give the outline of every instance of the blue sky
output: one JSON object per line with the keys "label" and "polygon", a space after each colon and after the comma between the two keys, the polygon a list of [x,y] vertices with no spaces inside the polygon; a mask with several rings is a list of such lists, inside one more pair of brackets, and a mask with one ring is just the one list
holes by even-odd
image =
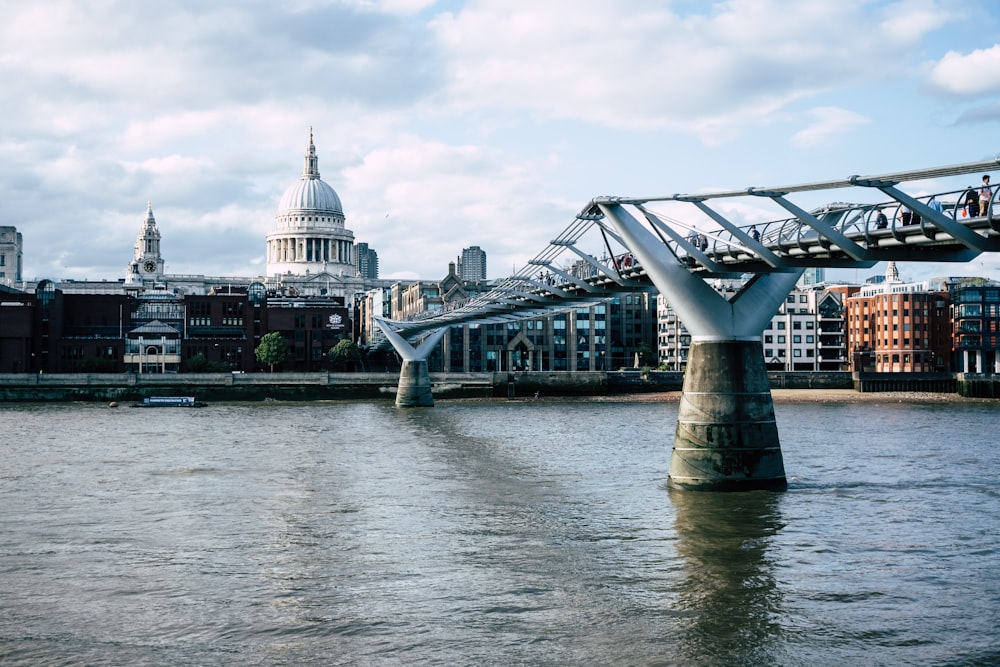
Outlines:
{"label": "blue sky", "polygon": [[[312,126],[323,179],[340,193],[350,230],[378,251],[382,277],[440,279],[464,246],[479,245],[487,252],[489,278],[503,277],[537,254],[594,195],[646,196],[805,182],[989,159],[1000,152],[1000,4],[989,0],[826,1],[736,0],[729,2],[588,0],[528,2],[504,0],[291,0],[287,2],[168,0],[156,3],[45,0],[0,5],[0,199],[0,225],[15,225],[25,236],[25,278],[122,278],[150,200],[162,237],[168,273],[255,276],[264,272],[264,241],[283,191],[298,179]],[[1000,257],[988,256],[967,266],[903,265],[903,279],[976,274],[1000,278]],[[967,182],[916,184],[925,190],[967,186]],[[868,277],[868,271],[842,273],[848,279]]]}

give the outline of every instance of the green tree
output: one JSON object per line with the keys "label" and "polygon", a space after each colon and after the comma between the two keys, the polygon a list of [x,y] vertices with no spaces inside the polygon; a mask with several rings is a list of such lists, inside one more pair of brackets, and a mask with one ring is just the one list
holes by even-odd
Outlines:
{"label": "green tree", "polygon": [[332,348],[328,351],[327,356],[334,370],[344,371],[349,370],[356,370],[362,359],[361,349],[351,340],[346,338],[341,340]]}
{"label": "green tree", "polygon": [[288,342],[283,338],[279,332],[272,332],[263,336],[260,343],[255,349],[255,354],[256,358],[260,363],[269,365],[270,372],[273,372],[274,365],[283,363],[287,358],[289,350]]}
{"label": "green tree", "polygon": [[642,342],[637,346],[636,351],[638,355],[640,365],[646,366],[651,364],[655,359],[653,352],[648,343]]}
{"label": "green tree", "polygon": [[199,352],[188,359],[184,364],[185,370],[192,373],[207,372],[209,368],[209,361],[203,353]]}

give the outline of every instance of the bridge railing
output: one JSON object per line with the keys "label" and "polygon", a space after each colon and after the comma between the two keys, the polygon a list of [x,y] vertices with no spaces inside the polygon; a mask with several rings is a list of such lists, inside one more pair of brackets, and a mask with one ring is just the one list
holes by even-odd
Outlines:
{"label": "bridge railing", "polygon": [[[868,266],[885,259],[916,259],[927,261],[957,261],[971,258],[983,251],[1000,251],[1000,229],[997,185],[990,188],[988,206],[974,214],[964,203],[973,187],[914,196],[896,188],[898,184],[993,171],[1000,165],[1000,157],[991,160],[869,177],[852,176],[845,179],[764,189],[757,188],[701,194],[641,198],[599,197],[590,201],[565,229],[521,269],[486,292],[413,322],[397,322],[400,330],[412,334],[461,323],[515,320],[597,303],[622,292],[653,287],[633,250],[626,247],[602,212],[601,205],[617,205],[636,208],[679,263],[702,275],[779,271],[808,266]],[[709,206],[720,199],[752,196],[776,203],[793,215],[751,224],[730,221]],[[879,191],[888,198],[866,203],[833,203],[807,211],[785,198],[790,194],[847,189],[866,194]],[[698,207],[710,222],[673,219],[651,207],[664,201]],[[594,232],[599,234],[600,259],[580,247],[584,238],[593,246]],[[584,266],[584,271],[569,268],[572,263]]]}
{"label": "bridge railing", "polygon": [[[866,248],[873,248],[920,243],[938,239],[944,232],[931,221],[893,198],[869,203],[833,203],[809,212],[827,229],[836,232]],[[763,246],[783,258],[792,259],[818,258],[836,248],[834,241],[795,215],[762,222],[736,224],[742,233],[750,237],[755,230]],[[1000,210],[996,203],[1000,188],[995,185],[989,188],[990,198],[986,207],[979,204],[979,188],[964,188],[921,195],[913,199],[933,209],[935,200],[940,204],[940,212],[956,223],[979,232],[985,237],[1000,233]],[[708,229],[704,223],[686,223],[644,208],[666,224],[701,234],[707,243],[703,252],[717,262],[730,264],[752,262],[760,257],[745,241],[726,229]],[[668,245],[680,261],[690,266],[698,263],[697,256],[680,243],[667,241]],[[967,197],[973,197],[977,207],[971,209],[966,203]],[[691,235],[687,240],[697,246]]]}

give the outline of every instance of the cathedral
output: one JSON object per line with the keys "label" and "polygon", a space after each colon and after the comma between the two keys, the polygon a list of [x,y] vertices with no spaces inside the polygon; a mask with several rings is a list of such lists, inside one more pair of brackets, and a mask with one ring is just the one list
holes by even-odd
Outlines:
{"label": "cathedral", "polygon": [[[206,294],[216,286],[248,287],[256,283],[263,285],[268,294],[287,297],[314,297],[337,298],[346,304],[352,302],[355,295],[376,287],[388,287],[392,281],[379,280],[366,270],[359,275],[359,259],[353,232],[345,226],[345,217],[341,201],[334,188],[321,179],[313,134],[311,129],[300,179],[288,187],[280,199],[274,225],[266,237],[266,275],[252,278],[244,277],[173,275],[165,273],[165,258],[161,251],[161,237],[150,202],[135,243],[131,260],[127,266],[123,285],[126,292],[138,296],[156,292],[179,296]],[[59,287],[65,291],[110,291],[108,282],[63,284]],[[374,252],[361,243],[361,265],[366,266]]]}

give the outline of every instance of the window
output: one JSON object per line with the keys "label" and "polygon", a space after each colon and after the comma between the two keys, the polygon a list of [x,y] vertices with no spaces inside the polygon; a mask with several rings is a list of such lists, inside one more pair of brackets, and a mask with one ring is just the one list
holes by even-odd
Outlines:
{"label": "window", "polygon": [[801,343],[801,336],[799,335],[794,335],[793,338],[793,343]]}
{"label": "window", "polygon": [[785,337],[784,335],[781,335],[777,336],[777,342],[778,344],[782,344],[785,343]]}
{"label": "window", "polygon": [[806,343],[809,344],[814,343],[814,336],[812,335],[807,335],[806,338]]}
{"label": "window", "polygon": [[772,344],[773,342],[773,336],[771,335],[765,335],[764,338],[764,343],[767,344]]}
{"label": "window", "polygon": [[796,357],[800,357],[802,356],[802,352],[800,349],[797,349],[793,350],[793,356]]}
{"label": "window", "polygon": [[786,326],[784,321],[780,321],[778,322],[777,323],[777,329],[780,330],[785,330]]}
{"label": "window", "polygon": [[808,302],[808,298],[806,294],[800,294],[799,297],[799,303],[806,303]]}

